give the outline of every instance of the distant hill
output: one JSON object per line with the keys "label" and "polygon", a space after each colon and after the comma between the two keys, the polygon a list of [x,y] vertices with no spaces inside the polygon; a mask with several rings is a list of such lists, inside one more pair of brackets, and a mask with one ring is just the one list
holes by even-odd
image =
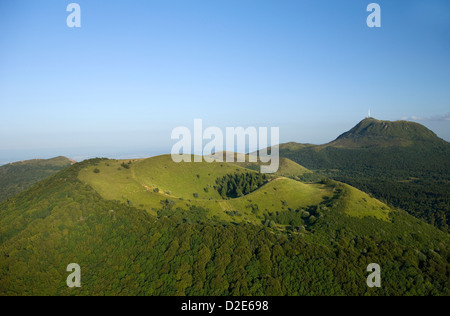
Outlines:
{"label": "distant hill", "polygon": [[69,166],[76,162],[64,157],[58,157],[46,160],[34,160],[22,161],[0,166],[0,202],[9,198],[29,188],[33,185],[46,178]]}
{"label": "distant hill", "polygon": [[422,125],[413,122],[399,121],[394,122],[377,120],[370,118],[362,121],[349,131],[343,134],[333,141],[324,145],[315,145],[291,143],[280,145],[280,154],[308,168],[326,175],[331,178],[348,183],[396,207],[403,208],[411,214],[443,229],[447,230],[450,224],[450,144]]}
{"label": "distant hill", "polygon": [[[232,163],[174,163],[169,155],[139,160],[119,160],[95,159],[76,164],[39,183],[28,190],[0,204],[0,295],[242,295],[449,295],[449,235],[348,185],[329,180],[305,181],[297,178],[310,171],[286,159],[282,160],[281,173],[291,176],[275,175],[268,176]],[[64,284],[68,275],[65,269],[69,263],[78,263],[82,269],[82,288],[70,289]],[[368,264],[375,262],[382,265],[382,288],[369,288],[366,284]]]}
{"label": "distant hill", "polygon": [[441,139],[433,132],[421,124],[405,121],[394,121],[396,122],[378,120],[371,118],[366,118],[349,131],[341,135],[334,141],[326,146],[345,147],[357,147],[361,148],[368,147],[379,147],[410,146],[415,144],[424,142],[428,144],[444,145],[445,141]]}
{"label": "distant hill", "polygon": [[[289,159],[280,156],[279,162],[279,166],[278,170],[274,175],[286,177],[291,179],[303,181],[305,182],[312,181],[312,182],[320,180],[324,178]],[[249,155],[245,155],[246,162],[235,162],[234,164],[239,166],[260,172],[261,165],[268,165],[268,163],[255,162],[249,162]]]}

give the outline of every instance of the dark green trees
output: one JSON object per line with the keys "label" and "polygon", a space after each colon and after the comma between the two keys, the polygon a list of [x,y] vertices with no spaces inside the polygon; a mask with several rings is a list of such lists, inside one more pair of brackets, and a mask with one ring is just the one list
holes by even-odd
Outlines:
{"label": "dark green trees", "polygon": [[230,174],[216,180],[216,184],[215,188],[224,199],[229,198],[238,198],[247,195],[256,190],[263,185],[268,182],[267,178],[265,174],[257,173],[237,173],[233,175]]}

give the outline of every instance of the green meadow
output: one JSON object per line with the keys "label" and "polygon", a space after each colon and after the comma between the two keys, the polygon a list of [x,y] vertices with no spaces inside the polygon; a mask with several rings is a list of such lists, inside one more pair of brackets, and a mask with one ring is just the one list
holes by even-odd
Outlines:
{"label": "green meadow", "polygon": [[[81,170],[79,174],[79,179],[93,188],[105,199],[119,201],[130,206],[145,210],[152,215],[157,215],[157,211],[170,202],[171,207],[187,210],[194,206],[203,208],[207,210],[208,217],[230,222],[245,222],[259,224],[270,214],[305,209],[325,203],[335,196],[336,185],[300,181],[301,176],[314,173],[288,159],[281,159],[279,171],[275,174],[268,177],[268,182],[250,194],[236,198],[222,198],[216,188],[216,181],[226,175],[252,173],[257,174],[255,164],[245,163],[208,162],[174,163],[169,154],[146,159],[136,160],[102,160],[95,166],[89,166]],[[360,191],[345,185],[345,189],[338,198],[343,200],[346,215],[359,218],[372,217],[382,220],[389,220],[389,207]]]}

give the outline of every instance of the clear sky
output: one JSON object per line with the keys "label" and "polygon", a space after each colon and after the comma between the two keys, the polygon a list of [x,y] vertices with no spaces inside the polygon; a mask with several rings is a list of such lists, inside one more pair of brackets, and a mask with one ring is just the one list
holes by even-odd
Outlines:
{"label": "clear sky", "polygon": [[[359,122],[371,108],[374,118],[390,120],[405,119],[416,120],[431,128],[442,138],[450,141],[450,0],[397,0],[393,1],[339,0],[116,0],[106,1],[78,0],[82,11],[82,28],[68,29],[66,6],[73,1],[53,0],[0,0],[0,162],[65,155],[75,159],[97,156],[127,157],[168,153],[174,142],[170,138],[171,130],[178,126],[192,127],[194,118],[202,118],[205,126],[280,126],[281,143],[289,141],[323,143],[330,141]],[[382,28],[368,29],[366,6],[373,1],[379,3],[382,10]]]}

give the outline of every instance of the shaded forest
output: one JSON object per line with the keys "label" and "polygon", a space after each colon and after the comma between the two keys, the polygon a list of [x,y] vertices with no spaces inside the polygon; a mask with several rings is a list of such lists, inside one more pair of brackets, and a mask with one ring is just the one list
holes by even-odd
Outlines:
{"label": "shaded forest", "polygon": [[308,147],[293,151],[284,149],[280,151],[281,155],[333,179],[344,182],[371,194],[376,198],[388,204],[406,211],[412,215],[428,222],[447,232],[450,224],[450,151],[449,146],[443,147],[428,143],[406,147],[396,147],[344,148],[328,147],[324,148]]}
{"label": "shaded forest", "polygon": [[216,180],[216,184],[215,188],[223,198],[238,198],[247,195],[256,190],[265,184],[268,180],[266,174],[256,173],[237,173],[233,175],[230,174]]}

